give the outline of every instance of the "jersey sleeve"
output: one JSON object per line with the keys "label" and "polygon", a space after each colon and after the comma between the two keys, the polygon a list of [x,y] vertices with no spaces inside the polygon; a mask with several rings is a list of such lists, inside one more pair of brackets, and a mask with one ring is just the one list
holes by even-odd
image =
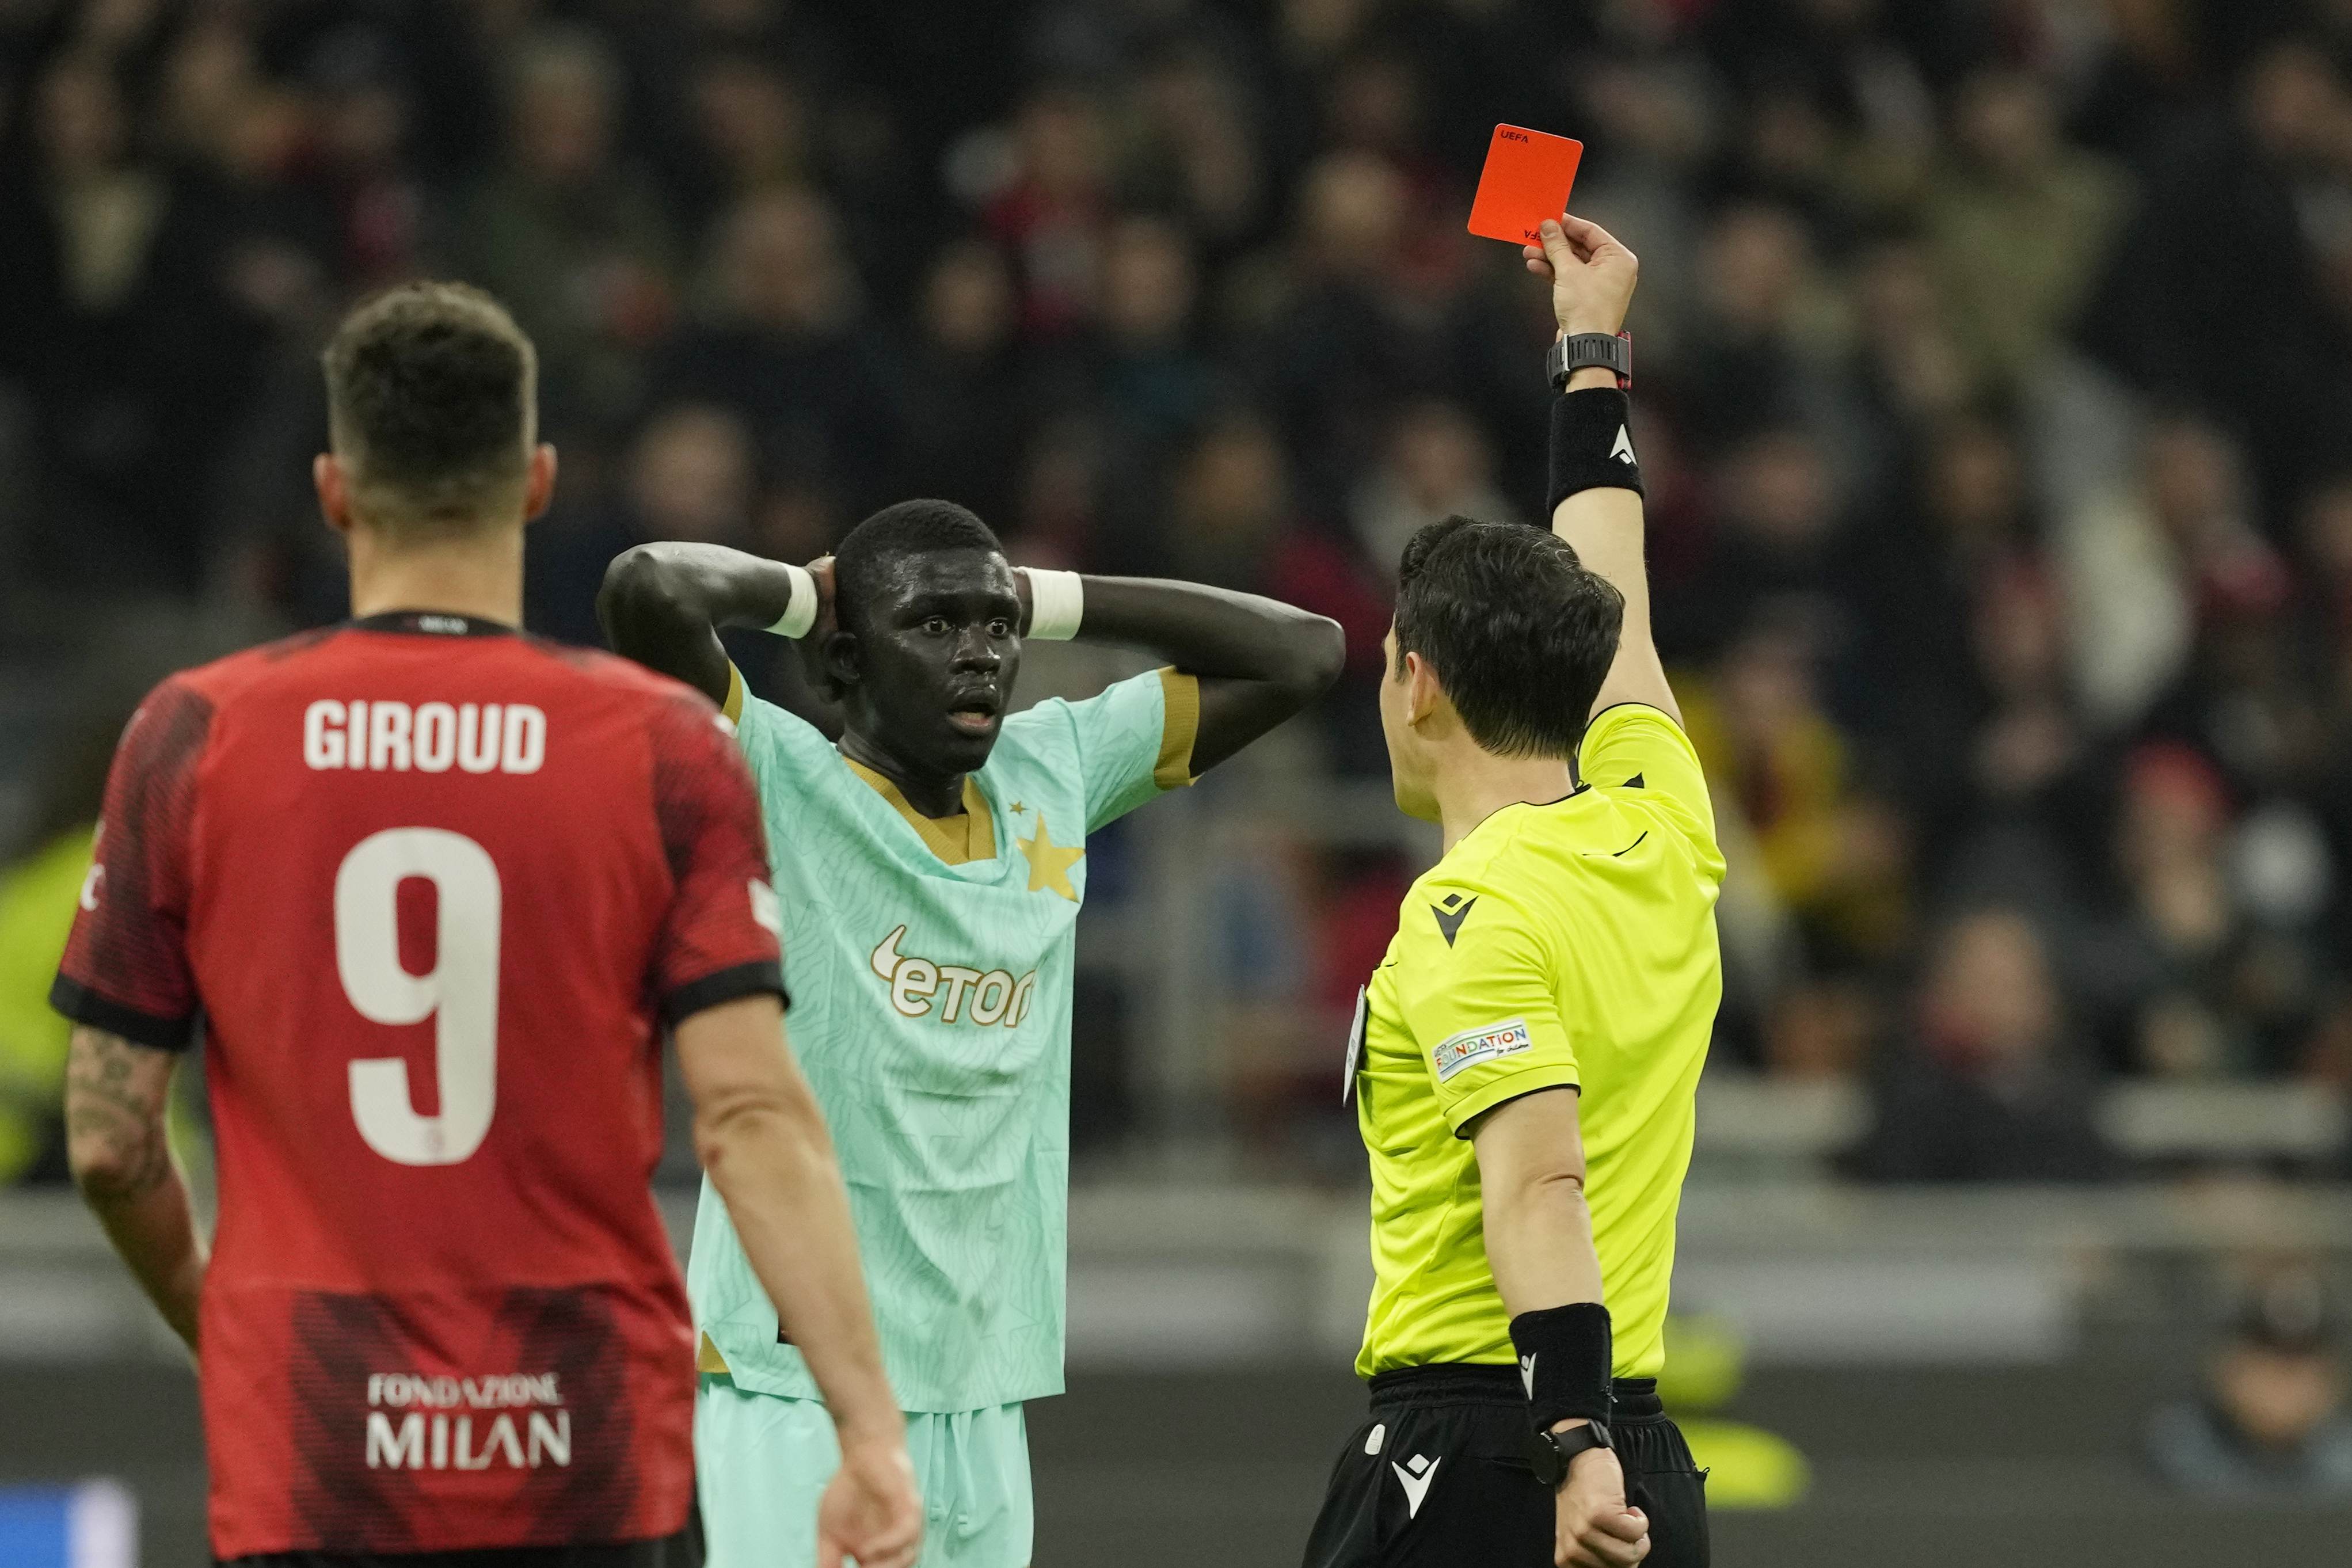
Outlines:
{"label": "jersey sleeve", "polygon": [[1584,782],[1605,788],[1642,788],[1674,802],[1688,814],[1699,834],[1712,846],[1716,837],[1711,801],[1697,752],[1685,731],[1664,711],[1643,703],[1627,702],[1611,706],[1591,721],[1579,749],[1579,774]]}
{"label": "jersey sleeve", "polygon": [[1403,919],[1434,926],[1412,935],[1417,950],[1399,973],[1399,1005],[1448,1124],[1458,1137],[1481,1113],[1528,1092],[1581,1084],[1575,1048],[1555,997],[1554,963],[1540,935],[1522,910],[1472,884],[1425,883],[1407,904]]}
{"label": "jersey sleeve", "polygon": [[75,922],[50,996],[53,1006],[71,1019],[146,1046],[177,1051],[191,1044],[201,1006],[185,944],[198,767],[208,739],[214,710],[210,699],[175,677],[152,691],[127,725],[112,763],[89,870],[80,890]]}
{"label": "jersey sleeve", "polygon": [[743,720],[745,707],[751,699],[747,684],[739,668],[730,661],[729,690],[720,709],[730,733],[737,732]]}
{"label": "jersey sleeve", "polygon": [[649,984],[669,1025],[718,1004],[763,993],[783,996],[780,947],[781,923],[752,780],[720,717],[699,698],[667,700],[656,717],[652,740],[655,805],[675,890],[653,956]]}
{"label": "jersey sleeve", "polygon": [[1075,702],[1051,700],[1007,721],[1007,727],[1064,725],[1076,750],[1077,766],[1084,782],[1089,833],[1163,793],[1195,782],[1190,766],[1200,718],[1198,679],[1168,667],[1114,683],[1096,697]]}
{"label": "jersey sleeve", "polygon": [[816,727],[789,710],[751,694],[739,669],[730,664],[730,692],[719,712],[751,771],[757,788],[767,798],[793,795],[804,788],[813,771],[838,767],[838,754],[832,742]]}

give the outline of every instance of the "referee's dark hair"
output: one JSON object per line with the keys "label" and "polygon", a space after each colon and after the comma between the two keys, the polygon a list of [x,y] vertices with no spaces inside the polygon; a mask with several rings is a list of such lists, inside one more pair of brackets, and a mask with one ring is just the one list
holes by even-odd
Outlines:
{"label": "referee's dark hair", "polygon": [[1614,586],[1582,565],[1572,546],[1546,529],[1477,521],[1456,515],[1422,528],[1403,551],[1394,619],[1398,677],[1406,653],[1418,653],[1428,664],[1475,741],[1488,752],[1513,757],[1571,755],[1618,648],[1625,601]]}
{"label": "referee's dark hair", "polygon": [[861,626],[868,605],[876,602],[896,563],[908,556],[958,551],[1002,553],[1002,545],[996,535],[973,511],[953,501],[919,498],[896,503],[867,516],[848,532],[834,552],[836,600],[845,630]]}
{"label": "referee's dark hair", "polygon": [[394,286],[363,300],[343,319],[321,354],[328,395],[331,444],[350,466],[355,494],[370,521],[409,531],[462,532],[525,484],[536,428],[536,358],[532,344],[498,300],[463,283],[424,280]]}

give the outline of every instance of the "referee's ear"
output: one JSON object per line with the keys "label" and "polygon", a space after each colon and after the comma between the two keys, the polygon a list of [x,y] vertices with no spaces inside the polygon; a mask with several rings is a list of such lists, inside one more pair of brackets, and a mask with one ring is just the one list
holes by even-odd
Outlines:
{"label": "referee's ear", "polygon": [[1409,723],[1417,727],[1441,709],[1451,706],[1433,667],[1417,652],[1403,653],[1403,668],[1400,679],[1405,686],[1405,716]]}

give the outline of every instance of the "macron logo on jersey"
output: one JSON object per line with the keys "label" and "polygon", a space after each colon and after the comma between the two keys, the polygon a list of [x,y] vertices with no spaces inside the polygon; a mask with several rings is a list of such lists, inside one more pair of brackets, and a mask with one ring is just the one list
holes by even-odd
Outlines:
{"label": "macron logo on jersey", "polygon": [[1436,1074],[1441,1082],[1476,1064],[1528,1050],[1533,1043],[1525,1019],[1516,1019],[1464,1031],[1439,1042],[1433,1053]]}
{"label": "macron logo on jersey", "polygon": [[1465,900],[1459,892],[1448,894],[1440,905],[1431,906],[1439,929],[1450,949],[1454,945],[1459,930],[1477,900],[1475,895]]}

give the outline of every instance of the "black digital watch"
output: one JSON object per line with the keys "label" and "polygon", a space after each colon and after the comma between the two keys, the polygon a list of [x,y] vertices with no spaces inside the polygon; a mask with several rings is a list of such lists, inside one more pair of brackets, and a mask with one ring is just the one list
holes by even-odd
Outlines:
{"label": "black digital watch", "polygon": [[1593,1448],[1613,1449],[1613,1441],[1605,1423],[1592,1419],[1582,1426],[1561,1432],[1540,1430],[1530,1433],[1526,1452],[1537,1481],[1549,1490],[1557,1490],[1567,1479],[1571,1463],[1576,1457]]}
{"label": "black digital watch", "polygon": [[1631,333],[1623,331],[1613,335],[1595,332],[1573,334],[1555,339],[1547,354],[1547,372],[1553,391],[1563,392],[1570,378],[1580,369],[1590,367],[1608,368],[1616,375],[1620,390],[1630,390],[1632,380]]}

